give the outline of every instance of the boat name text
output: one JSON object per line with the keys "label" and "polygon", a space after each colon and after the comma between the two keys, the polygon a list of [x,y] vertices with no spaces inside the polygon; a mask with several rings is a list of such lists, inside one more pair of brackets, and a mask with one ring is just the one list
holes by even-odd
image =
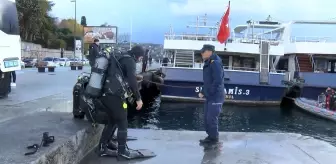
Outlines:
{"label": "boat name text", "polygon": [[[225,94],[230,95],[250,95],[250,91],[249,89],[245,89],[245,90],[238,87],[233,87],[235,88],[224,88],[224,90]],[[196,87],[195,90],[196,93],[199,93],[202,89],[202,87]]]}

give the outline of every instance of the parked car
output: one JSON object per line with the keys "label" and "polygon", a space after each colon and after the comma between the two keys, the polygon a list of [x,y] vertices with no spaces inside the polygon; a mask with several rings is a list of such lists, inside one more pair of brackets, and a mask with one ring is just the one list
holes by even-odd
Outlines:
{"label": "parked car", "polygon": [[62,66],[69,66],[68,62],[67,64],[68,59],[66,58],[60,58],[58,62],[59,65]]}
{"label": "parked car", "polygon": [[25,68],[25,64],[22,60],[21,63],[21,68]]}
{"label": "parked car", "polygon": [[25,67],[36,67],[37,63],[37,59],[27,58],[29,59],[25,59],[23,60]]}
{"label": "parked car", "polygon": [[54,57],[53,62],[54,62],[56,66],[60,66],[60,58],[58,58]]}
{"label": "parked car", "polygon": [[80,59],[76,58],[71,58],[69,59],[68,59],[67,63],[66,61],[67,65],[70,65],[71,62],[80,62]]}
{"label": "parked car", "polygon": [[56,61],[57,63],[58,59],[53,57],[46,57],[41,61],[47,62],[47,66],[57,66]]}
{"label": "parked car", "polygon": [[81,62],[82,60],[83,64],[89,64],[89,63],[88,59],[82,59]]}

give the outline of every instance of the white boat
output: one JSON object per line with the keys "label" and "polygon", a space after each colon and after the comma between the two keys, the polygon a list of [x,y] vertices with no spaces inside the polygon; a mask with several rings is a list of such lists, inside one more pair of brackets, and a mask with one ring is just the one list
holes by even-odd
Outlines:
{"label": "white boat", "polygon": [[317,100],[313,100],[305,98],[296,98],[295,101],[294,100],[296,106],[308,112],[321,117],[334,121],[336,121],[336,111],[334,111],[324,108],[324,103],[320,101],[322,99],[324,99],[322,95],[320,97],[319,95],[319,100],[316,101]]}
{"label": "white boat", "polygon": [[[278,104],[281,100],[286,87],[282,82],[285,80],[292,80],[299,77],[305,80],[303,96],[309,98],[320,93],[328,86],[336,87],[333,79],[336,79],[336,43],[329,38],[324,36],[311,37],[303,36],[296,36],[292,31],[293,25],[336,25],[336,21],[292,21],[284,23],[272,21],[269,17],[266,21],[247,21],[246,24],[232,27],[232,33],[226,44],[221,44],[217,41],[216,36],[218,28],[218,23],[208,23],[206,15],[197,19],[195,24],[186,26],[192,31],[182,34],[175,34],[173,28],[165,35],[164,44],[164,55],[173,61],[170,65],[162,67],[163,73],[166,73],[165,85],[162,89],[162,98],[178,100],[199,101],[198,94],[201,88],[203,82],[202,71],[203,64],[200,53],[200,50],[204,44],[213,44],[216,48],[216,54],[222,58],[225,71],[225,89],[227,102],[269,104]],[[324,70],[323,73],[318,70]]]}

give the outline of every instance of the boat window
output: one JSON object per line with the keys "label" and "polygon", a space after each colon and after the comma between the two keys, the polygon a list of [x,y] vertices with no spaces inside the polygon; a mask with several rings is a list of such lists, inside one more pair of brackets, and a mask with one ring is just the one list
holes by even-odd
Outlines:
{"label": "boat window", "polygon": [[243,61],[243,67],[248,68],[253,68],[254,63],[254,59],[252,58],[243,58],[242,63]]}
{"label": "boat window", "polygon": [[233,56],[233,67],[241,67],[240,58],[240,56]]}
{"label": "boat window", "polygon": [[320,71],[325,72],[327,68],[327,60],[325,59],[316,59],[314,60],[315,64],[315,69],[316,71]]}
{"label": "boat window", "polygon": [[0,0],[0,30],[7,34],[15,35],[19,35],[20,33],[17,10],[15,2],[14,2],[11,0]]}
{"label": "boat window", "polygon": [[226,68],[229,67],[229,56],[222,56],[221,59],[222,57],[222,62],[224,67]]}

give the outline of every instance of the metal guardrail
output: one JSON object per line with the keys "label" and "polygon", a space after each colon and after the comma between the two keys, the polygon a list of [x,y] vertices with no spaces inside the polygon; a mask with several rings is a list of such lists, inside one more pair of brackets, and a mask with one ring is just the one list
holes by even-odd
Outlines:
{"label": "metal guardrail", "polygon": [[[165,40],[189,40],[208,41],[217,41],[217,37],[216,36],[206,35],[196,35],[178,34],[179,35],[172,34],[167,34],[163,36],[165,36]],[[254,44],[258,44],[262,41],[269,41],[271,45],[278,45],[284,41],[277,39],[269,39],[261,36],[259,37],[247,38],[233,37],[229,38],[228,42],[231,43],[241,43]],[[323,43],[332,41],[332,37],[322,37],[306,36],[300,37],[302,36],[293,36],[289,39],[291,43],[300,42],[313,42],[319,43],[317,42]]]}
{"label": "metal guardrail", "polygon": [[[169,67],[179,68],[179,65],[189,65],[193,66],[188,68],[201,69],[203,68],[203,64],[201,63],[194,63],[194,64],[187,62],[177,62],[179,63],[175,63],[175,67],[174,67],[174,63],[167,63],[167,66],[163,66],[163,64],[160,65],[163,67]],[[241,67],[235,67],[223,66],[224,69],[228,71],[244,71],[255,72],[259,72],[259,69],[257,68]],[[285,70],[275,70],[271,72],[275,73],[283,73],[288,72]],[[186,67],[182,67],[180,68],[184,68]]]}
{"label": "metal guardrail", "polygon": [[322,37],[306,36],[302,36],[304,37],[298,36],[300,37],[291,37],[290,41],[293,43],[296,42],[320,42],[324,43],[327,42],[331,42],[332,38],[330,37]]}
{"label": "metal guardrail", "polygon": [[[165,35],[165,40],[190,40],[207,41],[217,41],[217,37],[216,36],[204,35],[185,35],[181,34],[183,35]],[[227,42],[230,43],[237,43],[256,44],[260,44],[261,41],[269,41],[271,45],[275,46],[282,42],[279,40],[270,39],[262,38],[252,38],[254,39],[248,38],[241,38],[231,37],[233,38],[229,38]]]}

